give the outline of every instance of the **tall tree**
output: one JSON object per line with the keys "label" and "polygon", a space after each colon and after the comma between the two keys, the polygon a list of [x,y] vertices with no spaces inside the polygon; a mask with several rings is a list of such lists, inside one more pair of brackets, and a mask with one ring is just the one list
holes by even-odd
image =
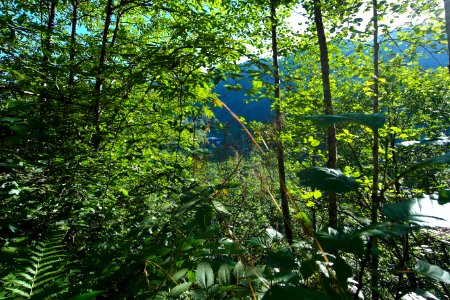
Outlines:
{"label": "tall tree", "polygon": [[445,19],[446,34],[447,40],[447,44],[448,60],[448,64],[449,74],[450,72],[450,0],[442,0],[444,1]]}
{"label": "tall tree", "polygon": [[[378,9],[378,0],[372,0],[372,4],[373,38],[373,95],[372,97],[373,113],[378,113],[379,107],[379,78],[380,74],[379,71],[379,42]],[[373,129],[372,162],[373,171],[372,175],[373,179],[372,184],[371,198],[372,202],[371,215],[371,223],[375,225],[378,221],[378,213],[380,205],[380,200],[378,191],[379,189],[379,175],[380,171],[379,162],[379,136],[378,129]],[[375,251],[371,252],[376,254],[372,255],[371,266],[372,288],[372,299],[379,299],[378,287],[379,281],[378,267],[379,263],[379,258]],[[376,238],[373,238],[371,245],[373,249],[376,249],[378,242]]]}
{"label": "tall tree", "polygon": [[[313,4],[314,8],[314,18],[320,51],[320,57],[323,95],[323,99],[325,106],[325,115],[334,115],[331,91],[330,80],[330,71],[328,49],[322,14],[322,4],[320,0],[314,0]],[[337,164],[336,128],[334,124],[327,127],[327,133],[328,159],[326,164],[328,168],[336,169]],[[335,192],[329,192],[328,197],[329,205],[328,209],[329,221],[329,226],[337,229],[338,223],[338,217],[337,196]]]}
{"label": "tall tree", "polygon": [[284,150],[282,138],[284,127],[284,114],[281,109],[281,97],[280,76],[278,60],[277,24],[278,21],[277,16],[277,10],[278,0],[271,0],[270,3],[271,37],[272,45],[272,55],[274,86],[275,116],[275,122],[277,135],[276,138],[276,145],[278,168],[280,193],[281,197],[281,204],[286,238],[289,244],[293,244],[293,235],[291,223],[291,219],[289,209],[289,198],[286,181]]}

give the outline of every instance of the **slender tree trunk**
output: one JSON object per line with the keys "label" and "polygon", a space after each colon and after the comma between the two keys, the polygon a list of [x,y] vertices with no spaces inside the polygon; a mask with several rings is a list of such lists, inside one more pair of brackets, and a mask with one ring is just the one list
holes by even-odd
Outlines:
{"label": "slender tree trunk", "polygon": [[276,141],[277,155],[281,201],[281,205],[283,216],[286,238],[289,244],[293,244],[293,237],[288,199],[288,193],[286,183],[284,151],[283,144],[281,138],[282,133],[284,129],[284,114],[281,110],[280,105],[281,98],[280,81],[278,58],[277,28],[276,7],[276,0],[271,0],[271,28],[272,50],[274,85],[275,87],[274,96],[276,117],[275,121],[276,125],[277,137]]}
{"label": "slender tree trunk", "polygon": [[[322,84],[325,109],[325,115],[334,115],[331,92],[329,70],[329,63],[328,50],[325,32],[323,24],[322,13],[321,8],[322,4],[320,0],[314,0],[314,18],[320,51],[320,56],[322,80]],[[335,169],[337,165],[336,129],[334,124],[327,128],[327,136],[328,156],[327,167]],[[338,219],[337,196],[333,191],[328,194],[329,200],[329,207],[328,211],[329,215],[329,226],[336,228],[338,227]]]}
{"label": "slender tree trunk", "polygon": [[108,0],[106,8],[106,14],[103,33],[102,42],[97,73],[95,87],[94,86],[95,95],[95,99],[93,105],[92,111],[93,117],[93,123],[95,131],[92,138],[92,144],[95,150],[98,150],[100,145],[101,140],[100,117],[100,105],[102,93],[103,84],[104,80],[104,67],[106,62],[107,56],[107,49],[108,37],[110,29],[111,21],[113,13],[113,0]]}
{"label": "slender tree trunk", "polygon": [[449,75],[450,73],[450,0],[443,0],[444,2],[445,18],[446,34],[447,38],[448,54],[448,63]]}
{"label": "slender tree trunk", "polygon": [[[373,12],[373,22],[374,26],[373,39],[373,82],[373,113],[377,113],[379,109],[379,61],[378,22],[378,4],[377,0],[372,0]],[[373,129],[373,145],[372,149],[373,163],[373,176],[371,200],[372,200],[371,217],[371,223],[375,225],[378,221],[378,212],[380,205],[380,200],[378,191],[379,181],[379,136],[378,129]],[[372,299],[379,299],[378,286],[379,288],[379,275],[378,270],[379,262],[379,258],[376,254],[372,256],[371,263],[371,274],[372,280],[371,284],[372,290]],[[373,238],[372,245],[374,250],[377,246],[378,242],[377,238]]]}
{"label": "slender tree trunk", "polygon": [[75,83],[75,74],[76,76],[75,67],[76,44],[77,32],[78,10],[79,0],[72,0],[71,3],[73,8],[72,12],[71,27],[71,34],[69,54],[69,73],[68,84],[70,91],[69,98],[67,102],[66,100],[64,112],[65,116],[69,115],[69,105],[73,100],[73,90]]}
{"label": "slender tree trunk", "polygon": [[47,120],[46,119],[48,95],[46,88],[48,85],[50,75],[48,66],[52,49],[52,36],[55,26],[55,21],[56,11],[58,0],[52,0],[50,5],[50,9],[48,13],[48,18],[46,31],[44,36],[43,45],[43,58],[42,56],[43,63],[43,67],[42,84],[44,88],[40,94],[39,99],[39,109],[40,123],[39,130],[42,130]]}

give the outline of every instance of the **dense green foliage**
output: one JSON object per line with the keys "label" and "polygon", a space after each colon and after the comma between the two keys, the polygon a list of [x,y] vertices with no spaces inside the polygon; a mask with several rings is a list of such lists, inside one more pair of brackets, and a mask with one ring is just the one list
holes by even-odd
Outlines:
{"label": "dense green foliage", "polygon": [[[425,54],[430,61],[447,51],[441,0],[382,1],[375,7],[380,17],[378,78],[373,78],[374,46],[370,41],[375,23],[364,13],[372,9],[372,0],[325,1],[321,3],[328,43],[334,115],[324,115],[322,81],[313,11],[313,1],[240,1],[54,0],[32,1],[6,0],[0,4],[0,299],[366,299],[376,294],[383,299],[450,298],[449,218],[450,214],[449,179],[450,74],[445,66],[424,67]],[[248,122],[227,107],[235,92],[249,101],[271,101],[273,109],[283,112],[285,125],[281,133],[270,123]],[[284,148],[287,190],[294,241],[290,246],[284,237],[286,225],[281,212],[276,147],[281,141]],[[273,75],[271,32],[275,21],[278,32],[281,97],[274,97]],[[325,127],[336,126],[338,155],[337,169],[326,168],[327,146]],[[328,193],[337,193],[338,228],[328,227]],[[409,15],[413,23],[394,28],[389,19],[398,14]],[[231,129],[214,118],[214,112],[235,121],[243,130]],[[254,105],[253,120],[265,120],[274,113]],[[377,165],[373,160],[375,131],[379,137]],[[220,144],[207,143],[211,132],[221,136]],[[290,20],[297,17],[302,26],[290,27]],[[374,191],[381,207],[372,206]],[[376,112],[373,107],[374,96],[380,102]],[[375,273],[382,279],[373,287]],[[277,10],[276,18],[270,15],[274,4]]]}

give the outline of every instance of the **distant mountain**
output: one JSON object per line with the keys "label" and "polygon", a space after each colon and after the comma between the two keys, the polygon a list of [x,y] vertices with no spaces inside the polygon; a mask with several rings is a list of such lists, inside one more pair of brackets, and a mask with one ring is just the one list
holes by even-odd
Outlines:
{"label": "distant mountain", "polygon": [[[252,87],[252,80],[247,76],[236,80],[229,78],[223,81],[219,82],[217,86],[212,91],[218,94],[220,99],[238,116],[243,117],[248,122],[254,121],[265,122],[270,122],[275,115],[271,109],[271,100],[267,99],[254,100],[245,93]],[[420,57],[418,61],[419,65],[426,69],[431,68],[436,68],[440,66],[447,66],[447,54],[432,54],[436,47],[432,45],[429,49],[425,49],[419,46],[418,50]],[[216,107],[214,111],[217,120],[221,123],[234,135],[241,127],[231,116],[229,112],[224,108]],[[394,54],[399,54],[407,50],[408,45],[402,44],[399,49],[394,50]],[[221,134],[219,129],[213,129],[212,134],[219,136]],[[248,70],[249,66],[245,63],[241,65],[243,71]],[[228,86],[236,86],[238,84],[243,87],[239,89],[228,88]]]}

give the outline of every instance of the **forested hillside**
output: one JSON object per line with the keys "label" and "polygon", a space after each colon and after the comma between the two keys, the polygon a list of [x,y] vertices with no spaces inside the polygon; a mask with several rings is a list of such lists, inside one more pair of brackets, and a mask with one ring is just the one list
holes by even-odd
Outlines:
{"label": "forested hillside", "polygon": [[450,299],[450,154],[449,150],[450,106],[450,0],[305,0],[301,1],[281,0],[183,0],[47,0],[33,1],[5,0],[0,3],[0,299]]}

